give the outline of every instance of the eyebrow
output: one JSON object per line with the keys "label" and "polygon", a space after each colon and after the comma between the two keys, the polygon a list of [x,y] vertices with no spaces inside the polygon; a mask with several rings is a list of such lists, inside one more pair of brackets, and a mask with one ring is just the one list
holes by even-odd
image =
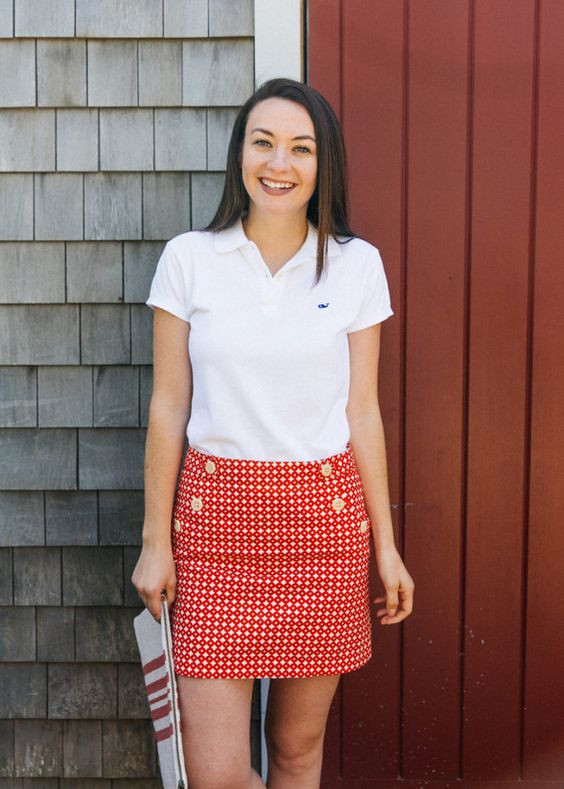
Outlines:
{"label": "eyebrow", "polygon": [[[255,132],[255,131],[263,133],[269,136],[273,137],[274,135],[273,133],[265,129],[261,128],[256,128],[251,131],[251,133]],[[292,138],[292,140],[309,139],[313,141],[314,142],[316,142],[314,138],[309,135],[302,135]]]}

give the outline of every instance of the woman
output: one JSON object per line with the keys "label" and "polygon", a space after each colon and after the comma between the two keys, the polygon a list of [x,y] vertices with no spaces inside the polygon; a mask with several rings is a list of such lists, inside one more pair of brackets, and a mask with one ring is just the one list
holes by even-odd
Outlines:
{"label": "woman", "polygon": [[[142,552],[131,579],[148,609],[158,619],[162,589],[171,608],[174,652],[189,786],[243,788],[265,786],[250,764],[249,719],[254,677],[271,677],[265,728],[269,757],[268,787],[319,787],[326,717],[341,674],[361,667],[372,657],[368,577],[371,542],[386,595],[374,599],[386,605],[376,612],[382,624],[398,623],[411,613],[414,584],[394,544],[388,492],[384,436],[377,395],[380,322],[392,314],[384,269],[377,248],[351,232],[347,219],[345,152],[340,124],[326,100],[311,87],[287,78],[264,82],[237,115],[229,145],[224,192],[215,217],[205,230],[185,232],[168,242],[158,264],[147,303],[154,311],[154,376],[145,459],[146,503]],[[189,447],[180,470],[186,433]]]}

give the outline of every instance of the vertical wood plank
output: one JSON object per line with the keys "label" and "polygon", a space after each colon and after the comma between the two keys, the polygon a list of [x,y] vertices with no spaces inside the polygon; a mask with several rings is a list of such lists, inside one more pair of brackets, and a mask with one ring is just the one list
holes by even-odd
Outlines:
{"label": "vertical wood plank", "polygon": [[341,0],[312,0],[308,5],[308,34],[307,83],[321,92],[330,103],[336,114],[340,117],[341,113]]}
{"label": "vertical wood plank", "polygon": [[467,509],[464,659],[464,721],[463,768],[466,779],[518,779],[519,773],[523,527],[527,373],[527,327],[530,227],[531,146],[534,31],[534,1],[478,0],[475,5],[473,126],[472,131],[471,285],[469,321],[469,383]]}
{"label": "vertical wood plank", "polygon": [[[379,248],[385,265],[394,312],[393,318],[385,323],[382,330],[379,369],[379,400],[385,427],[389,484],[396,543],[401,551],[401,510],[398,504],[401,498],[402,478],[401,466],[403,415],[401,411],[403,352],[402,268],[403,264],[403,195],[404,4],[377,0],[348,0],[342,4],[342,120],[349,166],[350,219],[353,229]],[[372,603],[372,659],[363,669],[342,677],[342,775],[347,781],[378,778],[391,779],[398,775],[400,767],[400,735],[401,627],[382,626],[376,612],[382,605]],[[370,600],[384,591],[376,570],[374,553],[371,561]]]}
{"label": "vertical wood plank", "polygon": [[562,582],[564,487],[562,480],[564,457],[563,405],[564,399],[564,268],[562,264],[564,200],[564,97],[563,69],[564,6],[560,0],[544,0],[540,5],[540,36],[537,197],[536,201],[533,360],[527,589],[525,665],[525,706],[523,756],[523,778],[562,781],[564,774],[564,751],[562,744],[564,701],[564,674],[562,670],[564,605]]}
{"label": "vertical wood plank", "polygon": [[462,482],[465,340],[465,241],[467,194],[468,3],[464,0],[437,0],[431,3],[410,2],[408,23],[407,192],[406,254],[407,258],[406,332],[405,535],[404,559],[416,585],[414,611],[404,628],[402,777],[409,778],[457,779],[459,772],[461,558],[462,550],[461,498]]}

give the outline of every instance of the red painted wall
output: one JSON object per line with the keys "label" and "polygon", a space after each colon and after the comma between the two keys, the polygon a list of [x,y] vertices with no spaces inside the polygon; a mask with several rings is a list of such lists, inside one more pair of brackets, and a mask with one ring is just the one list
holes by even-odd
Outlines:
{"label": "red painted wall", "polygon": [[[401,625],[383,627],[373,614],[373,659],[365,668],[342,677],[328,725],[322,787],[389,787],[394,785],[450,787],[457,778],[464,787],[564,786],[564,515],[564,3],[559,0],[309,0],[307,81],[327,96],[341,119],[347,144],[352,227],[379,247],[386,267],[395,315],[383,325],[380,370],[380,398],[386,430],[390,485],[397,544],[416,585],[414,611]],[[371,582],[374,595],[382,590],[373,561]]]}

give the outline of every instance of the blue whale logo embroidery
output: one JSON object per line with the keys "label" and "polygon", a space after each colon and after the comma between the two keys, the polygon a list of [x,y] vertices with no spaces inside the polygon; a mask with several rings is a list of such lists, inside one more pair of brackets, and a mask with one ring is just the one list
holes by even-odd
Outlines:
{"label": "blue whale logo embroidery", "polygon": [[329,303],[320,303],[319,305],[318,303],[318,308],[327,308],[329,305]]}

